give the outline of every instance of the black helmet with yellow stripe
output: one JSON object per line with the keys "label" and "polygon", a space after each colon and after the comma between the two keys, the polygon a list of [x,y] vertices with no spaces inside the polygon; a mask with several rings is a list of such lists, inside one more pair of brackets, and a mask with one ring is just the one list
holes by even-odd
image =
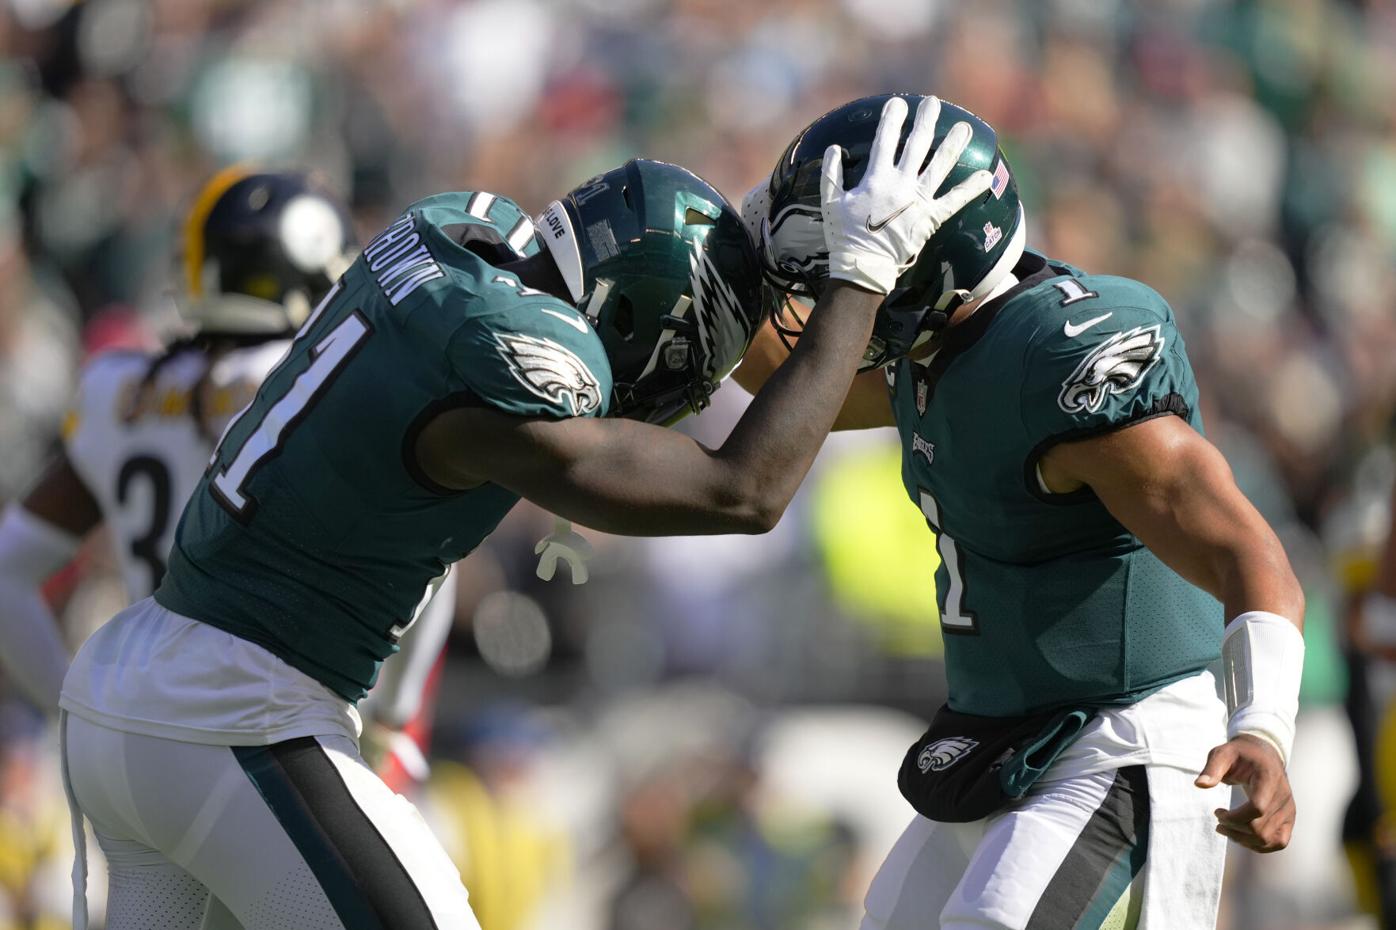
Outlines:
{"label": "black helmet with yellow stripe", "polygon": [[339,199],[305,175],[292,173],[256,173],[234,166],[215,175],[198,194],[184,226],[182,262],[184,285],[180,306],[182,314],[206,333],[276,335],[295,330],[352,260],[356,245],[347,211]]}

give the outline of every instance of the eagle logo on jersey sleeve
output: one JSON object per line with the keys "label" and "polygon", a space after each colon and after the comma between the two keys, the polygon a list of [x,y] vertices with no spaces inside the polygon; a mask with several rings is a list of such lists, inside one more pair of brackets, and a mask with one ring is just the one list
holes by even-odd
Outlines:
{"label": "eagle logo on jersey sleeve", "polygon": [[599,381],[579,355],[550,339],[519,334],[495,334],[500,350],[516,380],[533,394],[553,403],[567,406],[574,416],[583,416],[594,412],[600,407],[602,400]]}
{"label": "eagle logo on jersey sleeve", "polygon": [[1115,334],[1094,349],[1063,383],[1058,399],[1059,407],[1068,414],[1094,413],[1100,410],[1110,395],[1122,394],[1136,387],[1161,356],[1165,341],[1160,332],[1160,324],[1147,327],[1138,327]]}

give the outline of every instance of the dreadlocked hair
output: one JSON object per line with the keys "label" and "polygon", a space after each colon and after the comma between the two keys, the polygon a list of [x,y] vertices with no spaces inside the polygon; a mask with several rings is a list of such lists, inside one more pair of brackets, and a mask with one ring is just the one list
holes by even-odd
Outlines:
{"label": "dreadlocked hair", "polygon": [[272,336],[200,332],[171,341],[161,353],[152,359],[141,381],[133,392],[123,415],[125,423],[132,423],[143,415],[160,375],[172,361],[189,352],[197,352],[203,355],[204,367],[189,394],[189,413],[203,439],[213,446],[220,438],[207,414],[208,405],[207,398],[214,366],[221,356],[234,349],[283,337],[279,335]]}

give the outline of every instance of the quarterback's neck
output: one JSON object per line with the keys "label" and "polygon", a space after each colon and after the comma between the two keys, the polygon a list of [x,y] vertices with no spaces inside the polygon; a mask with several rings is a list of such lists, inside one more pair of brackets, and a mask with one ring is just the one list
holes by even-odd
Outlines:
{"label": "quarterback's neck", "polygon": [[941,347],[943,338],[946,333],[968,320],[979,308],[1007,291],[1020,281],[1011,271],[985,296],[964,304],[953,314],[953,318],[945,328],[937,333],[933,338],[919,346],[909,354],[909,358],[920,364],[928,364]]}
{"label": "quarterback's neck", "polygon": [[948,324],[947,329],[960,325],[968,319],[981,307],[990,301],[1004,293],[1017,284],[1019,280],[1014,273],[1009,272],[985,296],[963,305]]}

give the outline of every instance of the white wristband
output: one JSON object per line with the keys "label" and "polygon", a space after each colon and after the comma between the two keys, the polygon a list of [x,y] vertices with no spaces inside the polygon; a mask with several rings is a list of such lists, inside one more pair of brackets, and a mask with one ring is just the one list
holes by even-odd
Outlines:
{"label": "white wristband", "polygon": [[1302,635],[1291,621],[1279,615],[1262,611],[1250,611],[1237,616],[1226,627],[1222,647],[1224,678],[1229,715],[1228,738],[1245,733],[1262,738],[1274,745],[1287,767],[1293,744],[1305,647]]}

